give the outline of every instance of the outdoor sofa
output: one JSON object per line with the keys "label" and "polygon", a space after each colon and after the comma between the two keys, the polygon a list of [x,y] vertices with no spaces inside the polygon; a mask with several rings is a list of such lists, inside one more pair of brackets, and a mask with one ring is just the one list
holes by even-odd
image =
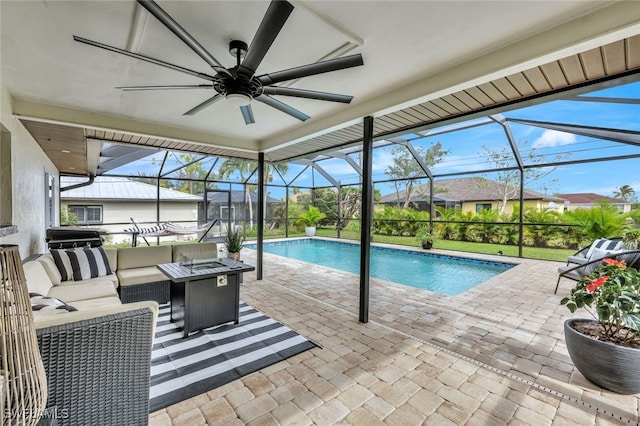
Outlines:
{"label": "outdoor sofa", "polygon": [[156,265],[186,256],[194,258],[216,257],[217,247],[215,243],[192,244],[112,249],[92,248],[98,253],[103,251],[112,273],[88,279],[72,280],[58,269],[54,255],[49,253],[22,263],[32,302],[37,338],[48,380],[48,415],[57,418],[57,425],[142,425],[148,423],[150,362],[153,339],[158,312],[158,299],[168,299],[168,280],[157,271]]}

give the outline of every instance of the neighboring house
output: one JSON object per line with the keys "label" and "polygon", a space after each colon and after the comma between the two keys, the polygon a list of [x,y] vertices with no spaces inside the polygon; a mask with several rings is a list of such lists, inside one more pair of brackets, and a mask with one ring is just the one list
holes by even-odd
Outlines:
{"label": "neighboring house", "polygon": [[[157,210],[158,188],[154,185],[119,177],[96,177],[93,184],[68,190],[63,189],[87,181],[87,178],[61,177],[61,187],[60,200],[61,208],[67,208],[78,217],[78,225],[91,226],[105,230],[111,234],[110,238],[113,243],[131,240],[131,236],[127,234],[121,234],[125,229],[132,227],[131,217],[143,226],[149,226],[156,223],[157,217]],[[165,188],[160,188],[159,193],[159,223],[170,222],[190,228],[196,227],[198,217],[198,203],[202,201],[201,197]],[[184,239],[183,236],[178,238],[174,237],[163,237],[163,240]],[[186,236],[187,239],[196,237],[196,234]]]}
{"label": "neighboring house", "polygon": [[605,202],[615,206],[623,213],[627,213],[631,211],[632,203],[623,199],[604,196],[593,193],[572,193],[570,194],[561,194],[558,196],[568,201],[565,205],[565,210],[572,211],[581,208],[585,208],[589,209],[598,205],[598,203]]}
{"label": "neighboring house", "polygon": [[[208,220],[219,219],[223,225],[227,224],[230,219],[233,224],[240,224],[251,217],[256,218],[257,195],[252,192],[247,192],[240,190],[232,191],[215,189],[207,191],[208,205]],[[284,203],[279,200],[266,195],[266,208],[265,217],[268,219],[272,217],[275,206]],[[198,206],[198,217],[200,221],[204,221],[202,195]],[[248,201],[252,204],[250,208]],[[229,207],[229,200],[232,202]]]}
{"label": "neighboring house", "polygon": [[[439,180],[434,182],[434,195],[433,199],[435,207],[453,208],[464,213],[471,212],[478,213],[484,210],[497,210],[502,202],[505,185],[482,177]],[[564,199],[556,196],[551,196],[524,189],[524,209],[531,207],[540,210],[552,210],[563,211]],[[413,208],[426,211],[429,209],[429,184],[417,186],[414,190],[409,205]],[[403,205],[406,198],[405,191],[384,195],[380,200],[380,204],[393,205]],[[519,205],[519,197],[516,190],[515,198],[507,200],[504,212],[508,214],[514,212],[514,206]]]}

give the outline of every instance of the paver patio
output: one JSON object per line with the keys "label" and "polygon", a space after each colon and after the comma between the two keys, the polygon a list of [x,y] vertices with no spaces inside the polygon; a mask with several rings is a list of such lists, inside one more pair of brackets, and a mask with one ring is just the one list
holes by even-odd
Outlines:
{"label": "paver patio", "polygon": [[[150,425],[249,424],[261,425],[352,424],[372,425],[453,424],[459,425],[546,424],[615,425],[638,424],[639,408],[637,395],[625,396],[601,390],[575,371],[566,350],[562,328],[569,311],[558,303],[572,285],[570,281],[562,281],[557,295],[553,295],[559,263],[459,253],[464,256],[514,261],[519,265],[455,298],[371,278],[370,323],[358,323],[359,279],[357,275],[268,254],[264,255],[263,281],[255,281],[255,273],[246,274],[241,291],[241,299],[321,346],[204,394],[151,414]],[[243,260],[255,265],[256,251],[244,249]]]}

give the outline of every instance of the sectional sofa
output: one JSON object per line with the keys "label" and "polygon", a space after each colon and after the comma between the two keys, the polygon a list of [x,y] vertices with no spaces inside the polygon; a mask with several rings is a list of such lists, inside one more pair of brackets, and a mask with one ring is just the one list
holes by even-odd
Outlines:
{"label": "sectional sofa", "polygon": [[[104,263],[108,264],[110,273],[106,275],[106,265],[99,266],[103,275],[83,280],[81,276],[72,276],[78,271],[64,270],[71,264],[64,257],[66,253],[48,253],[22,263],[34,310],[34,319],[40,350],[47,374],[49,395],[47,406],[56,418],[58,425],[143,425],[148,423],[150,360],[159,304],[169,300],[169,283],[155,265],[180,260],[184,256],[200,259],[218,256],[216,243],[196,243],[176,245],[94,250],[96,256],[104,255]],[[54,302],[53,306],[42,306],[45,301]]]}

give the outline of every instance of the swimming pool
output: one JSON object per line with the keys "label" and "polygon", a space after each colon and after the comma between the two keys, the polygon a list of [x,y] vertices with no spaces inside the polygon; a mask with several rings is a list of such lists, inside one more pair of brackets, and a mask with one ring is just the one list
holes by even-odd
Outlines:
{"label": "swimming pool", "polygon": [[[454,296],[463,292],[515,266],[514,263],[491,261],[414,251],[371,246],[370,276],[402,284]],[[348,272],[359,273],[360,263],[360,244],[338,242],[310,238],[264,243],[264,252],[343,270]],[[245,248],[256,249],[256,244],[247,244]]]}

